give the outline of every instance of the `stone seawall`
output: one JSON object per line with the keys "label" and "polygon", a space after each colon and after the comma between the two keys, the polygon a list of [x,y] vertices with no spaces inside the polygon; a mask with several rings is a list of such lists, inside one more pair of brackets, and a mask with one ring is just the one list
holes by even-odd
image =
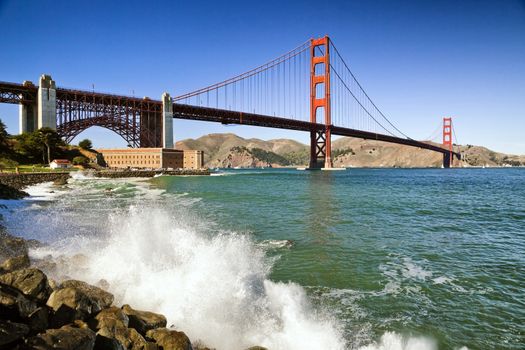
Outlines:
{"label": "stone seawall", "polygon": [[70,176],[70,173],[66,172],[56,172],[42,173],[32,173],[10,174],[0,174],[0,184],[2,184],[18,190],[25,188],[25,187],[45,182],[56,182],[65,183]]}
{"label": "stone seawall", "polygon": [[95,177],[116,178],[139,177],[153,177],[156,175],[177,175],[179,176],[210,175],[210,171],[206,169],[207,170],[200,170],[182,169],[180,170],[171,170],[167,171],[153,170],[117,170],[105,171],[107,170],[98,171],[93,174]]}

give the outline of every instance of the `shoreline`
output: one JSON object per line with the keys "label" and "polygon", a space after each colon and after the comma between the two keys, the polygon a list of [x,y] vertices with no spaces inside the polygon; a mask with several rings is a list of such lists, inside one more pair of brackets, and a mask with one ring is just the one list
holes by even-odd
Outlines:
{"label": "shoreline", "polygon": [[[159,350],[163,349],[184,350],[214,350],[198,340],[192,342],[186,334],[177,327],[168,326],[166,317],[162,314],[136,309],[127,304],[114,305],[114,295],[105,290],[103,280],[95,286],[79,280],[68,279],[61,281],[53,281],[40,268],[55,264],[48,258],[31,260],[29,256],[29,249],[46,245],[34,240],[28,240],[12,235],[0,227],[0,348],[21,349],[58,348],[68,350],[78,349],[83,350],[106,349],[117,350],[126,349]],[[245,350],[268,350],[259,346],[253,346]]]}
{"label": "shoreline", "polygon": [[[0,200],[12,200],[21,199],[29,195],[22,190],[30,186],[46,182],[52,182],[58,185],[64,185],[74,172],[52,172],[11,173],[4,173],[0,174]],[[97,178],[151,178],[162,175],[171,176],[208,176],[212,173],[207,169],[201,169],[197,170],[191,169],[183,169],[179,170],[109,170],[87,171],[88,174]]]}

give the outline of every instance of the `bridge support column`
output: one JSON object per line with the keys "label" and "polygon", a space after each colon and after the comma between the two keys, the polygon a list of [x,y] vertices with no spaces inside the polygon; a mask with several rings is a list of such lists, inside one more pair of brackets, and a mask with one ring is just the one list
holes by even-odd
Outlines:
{"label": "bridge support column", "polygon": [[50,75],[43,74],[40,78],[37,99],[37,111],[38,121],[37,125],[38,129],[45,127],[50,128],[56,131],[56,87],[55,82]]}
{"label": "bridge support column", "polygon": [[162,124],[162,148],[174,148],[173,129],[173,103],[172,99],[169,94],[165,92],[162,96],[163,109],[162,110],[163,115]]}
{"label": "bridge support column", "polygon": [[452,163],[452,159],[453,159],[452,153],[448,152],[444,153],[443,154],[443,167],[446,168],[450,168]]}
{"label": "bridge support column", "polygon": [[35,131],[38,127],[37,122],[37,105],[33,104],[19,104],[19,133],[21,134],[27,132],[31,132]]}

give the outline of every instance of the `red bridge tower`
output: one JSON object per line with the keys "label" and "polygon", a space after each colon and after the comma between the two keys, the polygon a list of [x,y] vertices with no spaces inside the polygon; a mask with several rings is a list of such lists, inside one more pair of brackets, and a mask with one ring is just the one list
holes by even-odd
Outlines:
{"label": "red bridge tower", "polygon": [[449,150],[449,152],[443,154],[444,159],[443,162],[443,167],[448,168],[452,165],[453,159],[453,153],[452,130],[452,117],[443,117],[443,147]]}
{"label": "red bridge tower", "polygon": [[310,123],[318,123],[317,118],[317,113],[322,111],[324,115],[324,130],[311,130],[310,168],[332,168],[331,149],[331,125],[330,102],[330,54],[329,56],[330,44],[329,37],[326,36],[318,39],[311,39],[311,44],[310,48],[311,56],[310,79]]}

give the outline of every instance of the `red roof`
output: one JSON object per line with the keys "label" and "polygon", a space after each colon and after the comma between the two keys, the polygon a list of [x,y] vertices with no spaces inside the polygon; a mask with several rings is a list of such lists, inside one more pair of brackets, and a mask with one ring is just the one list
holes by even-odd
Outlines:
{"label": "red roof", "polygon": [[65,159],[56,159],[52,161],[55,162],[57,164],[69,164],[70,162],[69,160]]}

